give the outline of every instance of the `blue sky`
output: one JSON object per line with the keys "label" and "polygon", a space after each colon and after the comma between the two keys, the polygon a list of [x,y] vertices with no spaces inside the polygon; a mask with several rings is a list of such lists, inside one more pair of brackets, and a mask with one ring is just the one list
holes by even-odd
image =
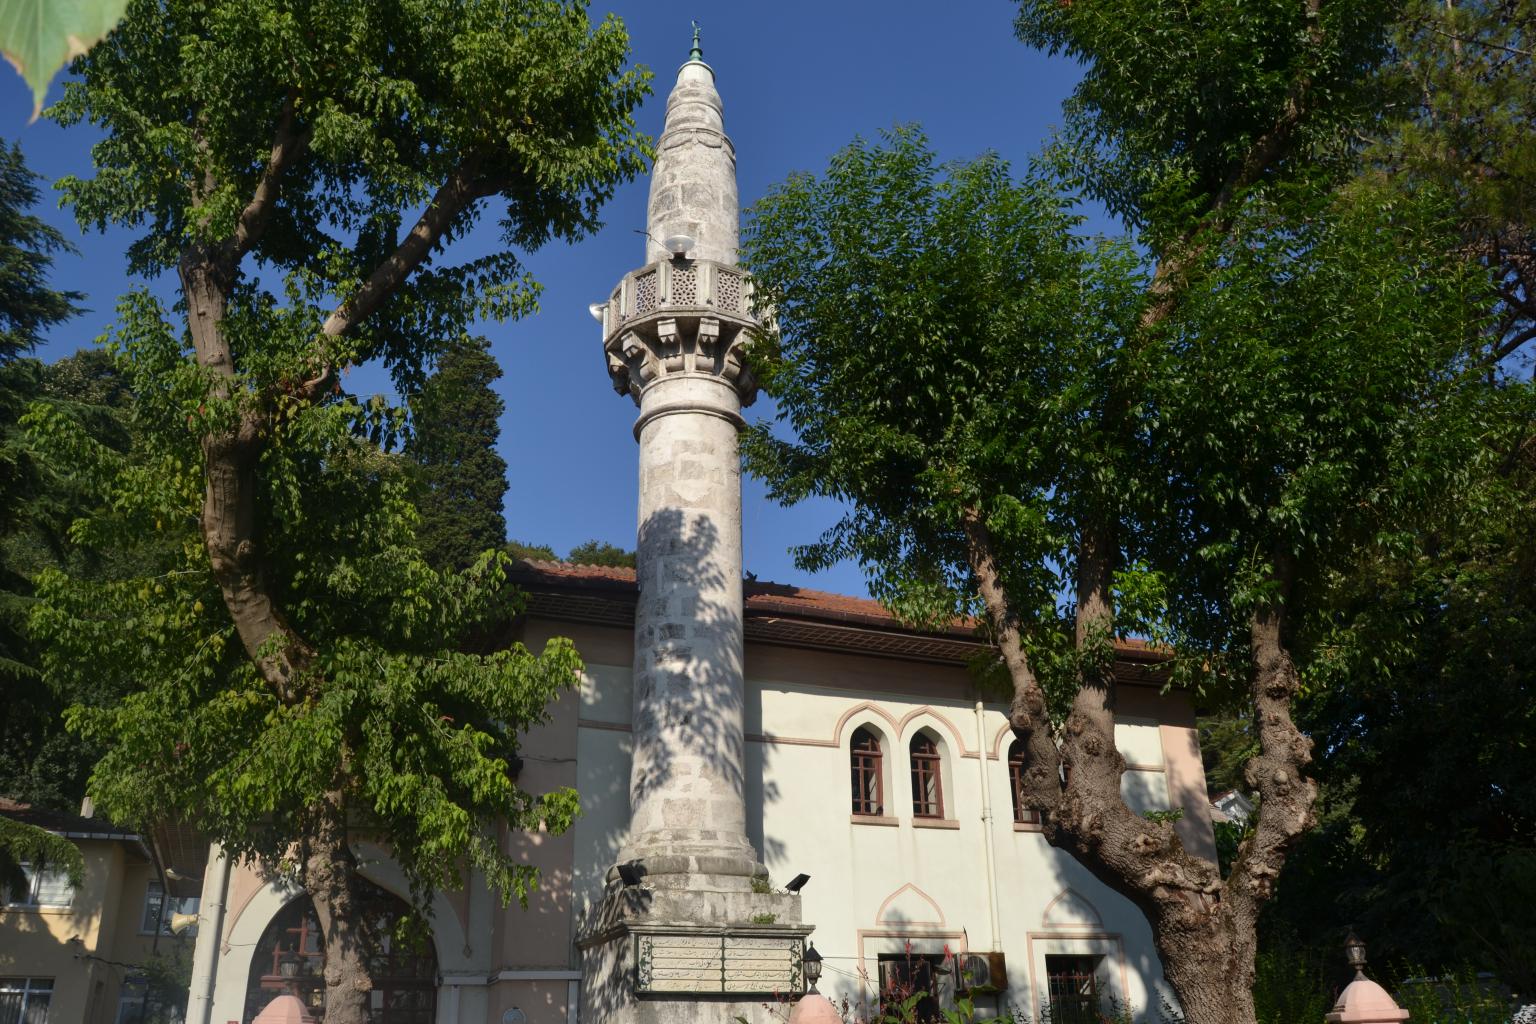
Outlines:
{"label": "blue sky", "polygon": [[[705,59],[714,67],[725,106],[726,129],[736,146],[741,199],[746,206],[793,171],[822,171],[832,153],[857,135],[871,136],[897,123],[918,122],[943,158],[969,158],[991,149],[1020,165],[1036,152],[1060,116],[1060,105],[1079,75],[1073,63],[1029,50],[1013,38],[1010,25],[1017,6],[1007,0],[967,0],[943,5],[859,0],[704,3],[679,0],[639,0],[591,7],[594,18],[612,8],[630,29],[634,60],[653,68],[655,92],[638,115],[642,128],[654,136],[661,130],[667,93],[688,50],[691,18],[701,21]],[[635,407],[609,387],[598,329],[585,308],[642,260],[647,182],[642,179],[623,187],[604,212],[605,229],[574,245],[550,245],[524,259],[544,287],[540,313],[517,323],[483,327],[507,374],[498,386],[506,402],[501,449],[510,469],[506,511],[510,536],[564,550],[592,537],[632,547],[635,527],[636,452],[631,433]],[[796,569],[787,548],[814,538],[836,520],[837,508],[825,502],[784,509],[768,501],[760,484],[748,479],[744,497],[745,564],[758,578],[859,595],[866,589],[859,567],[845,564],[815,575]],[[63,229],[80,251],[57,261],[55,285],[85,291],[91,312],[54,330],[40,356],[52,360],[89,344],[107,329],[117,297],[133,285],[124,269],[125,232],[85,233],[49,198],[39,212]],[[46,178],[89,173],[90,128],[61,129],[45,119],[29,125],[30,99],[19,78],[0,68],[0,137],[19,141],[31,167]],[[471,237],[450,259],[471,259],[493,240]],[[771,404],[759,399],[748,418],[771,415]],[[366,377],[349,382],[355,390],[377,390]],[[151,283],[168,295],[170,281]]]}

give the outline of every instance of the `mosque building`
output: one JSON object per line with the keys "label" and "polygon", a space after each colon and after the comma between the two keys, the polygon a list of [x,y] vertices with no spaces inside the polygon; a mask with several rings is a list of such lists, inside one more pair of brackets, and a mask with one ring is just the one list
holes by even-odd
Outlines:
{"label": "mosque building", "polygon": [[[755,581],[742,573],[739,431],[756,386],[741,354],[754,325],[749,282],[735,263],[739,214],[733,145],[725,132],[716,76],[696,45],[672,88],[651,181],[646,259],[595,306],[611,383],[638,406],[638,570],[526,562],[513,575],[530,599],[512,637],[537,650],[549,636],[572,637],[587,666],[580,694],[562,696],[521,745],[520,785],[532,792],[575,786],[583,813],[565,835],[508,833],[502,841],[542,877],[526,908],[505,907],[482,883],[434,896],[427,946],[380,951],[374,962],[373,1024],[693,1024],[780,1020],[811,983],[862,1019],[888,986],[918,986],[941,1008],[966,994],[984,1015],[1011,1009],[1075,1022],[1093,1005],[1118,1005],[1144,1021],[1171,999],[1143,914],[1044,838],[1032,813],[1018,807],[1020,760],[1001,703],[981,692],[966,665],[985,648],[970,629],[912,630],[871,601]],[[289,992],[316,1008],[323,995],[318,921],[303,891],[214,851],[203,874],[188,1024],[249,1024],[275,997]],[[1175,827],[1192,853],[1216,857],[1192,707],[1180,693],[1161,693],[1161,656],[1136,642],[1120,643],[1117,740],[1128,765],[1122,789],[1134,810],[1183,810]],[[408,887],[382,845],[355,843],[376,916],[403,913]]]}

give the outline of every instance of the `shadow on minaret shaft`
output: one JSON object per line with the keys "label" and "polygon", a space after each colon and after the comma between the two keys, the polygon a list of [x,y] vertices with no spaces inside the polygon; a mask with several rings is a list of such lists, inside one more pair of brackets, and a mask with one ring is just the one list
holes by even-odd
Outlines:
{"label": "shadow on minaret shaft", "polygon": [[[639,599],[636,622],[630,852],[637,857],[660,854],[752,855],[746,844],[743,714],[744,704],[741,579],[728,576],[722,566],[740,562],[722,549],[721,529],[709,511],[670,507],[654,511],[639,528]],[[674,460],[674,470],[685,479],[691,468],[685,458]],[[735,486],[734,481],[708,481],[715,486]],[[699,470],[708,472],[707,460],[700,460]]]}

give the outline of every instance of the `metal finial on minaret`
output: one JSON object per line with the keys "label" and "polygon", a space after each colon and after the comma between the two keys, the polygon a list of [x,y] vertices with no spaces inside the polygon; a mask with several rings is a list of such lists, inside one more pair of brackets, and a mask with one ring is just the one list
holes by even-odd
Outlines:
{"label": "metal finial on minaret", "polygon": [[691,22],[693,30],[692,47],[689,56],[690,61],[703,62],[703,54],[700,41],[700,27],[697,21],[695,20]]}

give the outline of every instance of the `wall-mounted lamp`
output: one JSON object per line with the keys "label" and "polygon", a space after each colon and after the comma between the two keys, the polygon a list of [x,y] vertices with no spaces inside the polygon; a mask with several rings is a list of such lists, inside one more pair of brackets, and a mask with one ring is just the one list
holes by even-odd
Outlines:
{"label": "wall-mounted lamp", "polygon": [[632,862],[617,864],[616,869],[620,879],[625,887],[638,886],[644,877],[644,871]]}
{"label": "wall-mounted lamp", "polygon": [[785,891],[791,893],[798,893],[811,878],[808,874],[801,873],[797,875],[785,885]]}

